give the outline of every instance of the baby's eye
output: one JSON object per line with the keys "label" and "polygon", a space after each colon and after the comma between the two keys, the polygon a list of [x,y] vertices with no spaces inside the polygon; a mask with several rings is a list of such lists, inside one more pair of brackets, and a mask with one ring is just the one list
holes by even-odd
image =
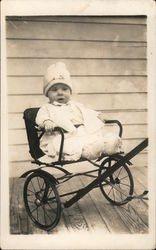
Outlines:
{"label": "baby's eye", "polygon": [[56,87],[52,87],[48,90],[55,92],[57,91],[57,88]]}
{"label": "baby's eye", "polygon": [[66,91],[68,88],[67,87],[63,87],[63,91]]}

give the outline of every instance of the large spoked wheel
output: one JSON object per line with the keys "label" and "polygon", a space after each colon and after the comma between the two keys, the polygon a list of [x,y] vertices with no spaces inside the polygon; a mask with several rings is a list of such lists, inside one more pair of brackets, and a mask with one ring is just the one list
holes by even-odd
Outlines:
{"label": "large spoked wheel", "polygon": [[[129,201],[128,197],[132,195],[134,190],[134,184],[132,175],[129,169],[127,164],[123,164],[122,166],[111,175],[104,180],[103,182],[99,183],[100,189],[105,198],[110,202],[115,205],[121,205],[125,204]],[[104,173],[107,169],[111,168],[120,158],[116,157],[108,157],[103,161],[99,170],[99,176]]]}
{"label": "large spoked wheel", "polygon": [[26,179],[24,187],[24,201],[26,209],[27,212],[32,221],[40,228],[45,230],[49,230],[55,227],[58,223],[60,219],[61,213],[61,205],[59,196],[55,183],[50,180],[47,176],[45,176],[41,173],[33,173]]}

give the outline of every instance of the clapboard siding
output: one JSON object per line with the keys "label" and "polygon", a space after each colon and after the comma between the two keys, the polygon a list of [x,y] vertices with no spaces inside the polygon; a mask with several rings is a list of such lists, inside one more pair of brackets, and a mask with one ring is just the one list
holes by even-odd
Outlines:
{"label": "clapboard siding", "polygon": [[113,93],[110,98],[110,94],[98,94],[90,95],[85,94],[83,95],[79,95],[75,96],[75,98],[78,102],[79,101],[92,108],[94,108],[98,110],[111,109],[115,110],[116,109],[144,109],[147,107],[146,100],[146,94],[142,93],[133,93],[130,95],[127,93],[123,94],[119,94]]}
{"label": "clapboard siding", "polygon": [[[146,135],[147,129],[147,125],[124,125],[123,128],[123,139],[139,138],[143,138],[144,139]],[[8,132],[9,138],[9,145],[13,145],[27,143],[27,138],[25,130],[21,129],[17,129],[19,130],[9,130],[9,134]],[[117,126],[107,126],[106,125],[105,130],[109,132],[113,132],[118,133],[119,130]]]}
{"label": "clapboard siding", "polygon": [[[101,58],[132,58],[139,59],[145,58],[146,54],[146,48],[145,43],[131,43],[109,42],[99,42],[91,41],[93,42],[75,41],[76,42],[70,41],[62,41],[26,40],[7,40],[7,56],[10,57],[27,58],[31,57],[38,58],[42,57],[43,58],[62,58],[62,54],[64,58]],[[27,46],[27,50],[25,49]]]}
{"label": "clapboard siding", "polygon": [[139,42],[146,41],[146,26],[141,25],[117,24],[94,23],[76,22],[77,23],[71,22],[56,22],[58,21],[53,22],[49,21],[50,22],[44,22],[36,21],[38,22],[26,21],[21,22],[17,21],[12,21],[7,23],[7,34],[7,38],[15,38],[40,39],[73,40],[77,40],[110,41],[135,41]]}
{"label": "clapboard siding", "polygon": [[10,21],[12,20],[15,21],[15,20],[20,21],[49,21],[54,22],[52,21],[63,22],[74,22],[74,23],[78,22],[100,23],[107,23],[108,25],[113,23],[114,24],[122,24],[122,25],[126,24],[133,25],[137,24],[142,25],[146,25],[146,17],[144,16],[124,16],[124,19],[123,16],[112,16],[114,17],[108,16],[103,17],[99,16],[81,16],[81,20],[79,16],[32,16],[34,17],[30,16],[8,16],[10,17],[6,19]]}
{"label": "clapboard siding", "polygon": [[[120,112],[118,111],[115,112],[111,110],[112,111],[103,111],[103,115],[105,119],[112,119],[112,118],[120,121],[123,125],[134,124],[139,124],[146,125],[147,123],[147,112],[145,111],[133,111],[127,110],[121,111],[120,109]],[[21,113],[9,113],[8,116],[8,123],[9,129],[24,129],[25,127],[24,120],[22,119],[23,115],[22,111]]]}
{"label": "clapboard siding", "polygon": [[[140,77],[134,76],[127,76],[123,77],[109,76],[110,77],[104,76],[95,76],[89,77],[91,76],[85,77],[86,76],[82,77],[72,77],[73,87],[73,92],[76,93],[104,93],[125,92],[130,92],[128,93],[137,92],[147,92],[147,80],[145,76],[138,76]],[[17,77],[8,77],[8,93],[9,95],[20,94],[43,94],[43,77],[35,77],[37,76],[31,77],[25,77],[19,76]]]}
{"label": "clapboard siding", "polygon": [[[116,110],[122,109],[120,110],[129,109],[146,109],[147,105],[146,103],[147,99],[146,93],[131,93],[131,95],[128,94],[130,93],[118,94],[115,93],[111,94],[92,94],[94,95],[89,94],[77,95],[73,96],[73,100],[75,100],[81,102],[91,108],[98,110],[108,110],[113,109],[111,110]],[[32,107],[37,107],[44,103],[48,101],[48,100],[45,96],[41,95],[15,95],[13,96],[8,96],[8,104],[9,112],[22,112],[24,109]]]}
{"label": "clapboard siding", "polygon": [[[29,153],[29,149],[27,144],[17,144],[15,145],[9,145],[9,149],[10,161],[13,162],[17,161],[18,162],[22,161],[31,160],[31,157]],[[130,140],[130,141],[126,139],[127,140],[123,140],[123,142],[124,152],[128,152],[140,143],[143,139],[134,139]],[[146,149],[145,152],[146,154]]]}
{"label": "clapboard siding", "polygon": [[[18,177],[22,175],[25,171],[29,171],[30,169],[34,169],[37,167],[36,164],[32,164],[30,161],[30,158],[29,160],[23,161],[18,161],[17,163],[17,159],[15,162],[11,162],[9,163],[10,175],[12,176],[16,176]],[[146,167],[148,165],[147,158],[147,154],[145,153],[141,153],[134,158],[133,158],[131,162],[133,163],[135,170],[136,168],[136,166],[141,167],[142,170],[142,167]],[[74,167],[72,166],[65,166],[66,169],[72,172],[73,172],[76,170],[77,172],[79,168],[79,172],[81,169],[84,170],[84,163],[79,163],[78,167],[75,163]],[[85,170],[91,170],[92,168],[91,164],[88,164],[88,162],[85,162]],[[53,168],[53,170],[51,167],[51,173],[58,173],[58,171],[55,171],[57,170]],[[145,179],[147,175],[145,175],[144,177]],[[141,175],[141,179],[143,179],[142,177]],[[133,178],[135,176],[134,174]],[[140,191],[139,194],[141,193]],[[132,165],[131,167],[133,167]]]}
{"label": "clapboard siding", "polygon": [[[81,76],[88,75],[94,75],[146,75],[146,65],[147,63],[145,59],[141,60],[136,59],[132,60],[122,59],[95,59],[97,60],[91,59],[59,59],[66,64],[68,68],[72,75],[76,76],[83,75]],[[36,59],[37,58],[28,59],[18,58],[20,59],[14,58],[16,59],[8,59],[7,62],[7,69],[8,75],[16,76],[17,75],[23,76],[24,75],[29,75],[42,76],[45,72],[48,66],[57,61],[59,60],[57,59],[40,59],[42,58]]]}
{"label": "clapboard siding", "polygon": [[[125,152],[133,148],[147,136],[147,67],[146,52],[147,48],[146,39],[146,18],[142,16],[119,16],[115,17],[105,16],[84,17],[74,16],[32,16],[30,17],[25,16],[21,17],[8,17],[6,23],[7,64],[8,86],[8,115],[9,137],[9,159],[12,163],[12,168],[16,170],[16,163],[19,168],[24,164],[28,165],[28,160],[31,159],[28,148],[23,117],[23,110],[30,107],[38,107],[47,100],[42,91],[43,85],[42,80],[47,67],[51,64],[60,61],[65,62],[71,74],[73,83],[73,99],[81,102],[89,107],[103,112],[105,119],[119,119],[123,125],[124,130],[123,135],[123,141]],[[134,159],[136,166],[147,166],[147,149]]]}

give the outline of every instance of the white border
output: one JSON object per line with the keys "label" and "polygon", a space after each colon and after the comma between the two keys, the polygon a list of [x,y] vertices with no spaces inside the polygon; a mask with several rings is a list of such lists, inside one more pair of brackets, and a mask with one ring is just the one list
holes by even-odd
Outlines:
{"label": "white border", "polygon": [[108,0],[80,0],[76,1],[70,0],[44,0],[46,1],[40,0],[4,0],[5,10],[6,15],[22,15],[37,15],[96,15],[132,15],[130,14],[137,15],[143,15],[151,12],[155,1],[151,0]]}
{"label": "white border", "polygon": [[[156,186],[155,181],[156,173],[155,169],[156,157],[155,151],[156,147],[156,125],[155,127],[156,121],[156,89],[155,84],[156,76],[155,71],[156,67],[155,52],[156,37],[155,26],[156,20],[155,14],[156,12],[155,1],[149,0],[78,0],[80,1],[64,0],[4,0],[2,3],[2,16],[1,21],[2,37],[1,42],[2,46],[1,55],[2,55],[1,74],[3,81],[1,96],[1,126],[2,130],[1,137],[3,144],[1,142],[1,225],[1,245],[2,249],[75,249],[154,249],[156,241],[155,238],[155,226],[156,202],[154,199]],[[147,15],[148,19],[147,28],[148,26],[148,35],[147,39],[148,43],[148,90],[149,96],[148,100],[149,110],[149,135],[150,139],[149,150],[149,196],[151,201],[149,215],[150,213],[150,230],[149,234],[137,235],[119,235],[115,234],[111,235],[103,235],[103,231],[100,231],[95,234],[91,235],[85,232],[78,234],[60,234],[57,236],[51,235],[9,235],[9,212],[8,183],[7,148],[7,104],[6,63],[4,59],[6,58],[5,41],[5,16],[7,15],[61,15]]]}

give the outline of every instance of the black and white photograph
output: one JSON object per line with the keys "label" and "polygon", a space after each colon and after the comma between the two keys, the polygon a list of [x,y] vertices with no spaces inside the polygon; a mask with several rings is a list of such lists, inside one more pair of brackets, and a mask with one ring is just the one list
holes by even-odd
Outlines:
{"label": "black and white photograph", "polygon": [[[78,4],[65,5],[60,1],[47,1],[27,1],[24,6],[18,1],[3,1],[2,10],[2,54],[1,89],[2,146],[1,173],[1,217],[2,249],[135,249],[155,249],[155,243],[155,159],[155,79],[155,41],[153,36],[155,15],[154,13],[155,1],[128,1],[130,5],[125,8],[124,1],[91,1],[82,1]],[[18,2],[17,10],[11,3]]]}

